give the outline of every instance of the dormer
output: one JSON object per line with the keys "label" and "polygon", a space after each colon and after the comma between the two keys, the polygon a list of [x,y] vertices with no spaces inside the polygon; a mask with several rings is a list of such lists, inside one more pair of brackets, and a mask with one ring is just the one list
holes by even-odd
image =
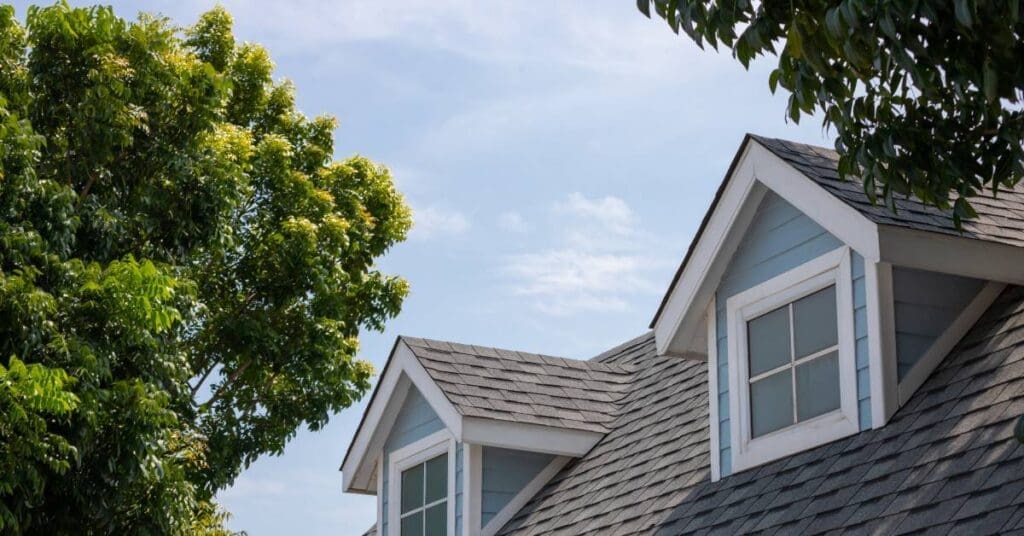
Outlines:
{"label": "dormer", "polygon": [[872,428],[884,427],[897,409],[907,401],[1007,284],[1024,284],[1024,235],[997,222],[1006,214],[997,199],[974,200],[980,216],[958,232],[948,214],[910,199],[897,201],[897,212],[871,204],[860,183],[838,179],[834,151],[748,135],[740,148],[652,323],[658,354],[708,361],[712,481]]}
{"label": "dormer", "polygon": [[376,532],[377,536],[492,536],[567,463],[588,453],[610,430],[618,405],[634,375],[631,369],[618,365],[558,358],[528,353],[413,338],[401,337],[396,343],[342,465],[344,491],[377,495],[378,509]]}

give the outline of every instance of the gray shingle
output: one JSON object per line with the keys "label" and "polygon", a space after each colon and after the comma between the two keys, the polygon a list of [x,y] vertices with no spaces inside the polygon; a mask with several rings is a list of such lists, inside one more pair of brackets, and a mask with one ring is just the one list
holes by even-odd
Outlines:
{"label": "gray shingle", "polygon": [[401,337],[403,341],[460,414],[497,420],[534,424],[607,434],[634,379],[635,369],[626,364],[573,360],[522,352],[424,339]]}
{"label": "gray shingle", "polygon": [[[833,150],[784,140],[752,135],[753,139],[790,164],[831,193],[876,223],[952,235],[961,235],[954,225],[951,211],[945,211],[926,205],[915,198],[896,200],[896,212],[880,206],[873,206],[859,182],[839,180],[837,172],[838,154]],[[962,235],[980,240],[1024,247],[1024,182],[1011,190],[1000,190],[998,197],[992,198],[990,189],[970,200],[978,213],[977,219],[964,222]]]}
{"label": "gray shingle", "polygon": [[1018,363],[1024,364],[1024,288],[1008,288],[937,370],[885,428],[868,431],[710,483],[706,362],[657,356],[650,333],[599,355],[593,362],[633,370],[608,426],[610,431],[588,455],[570,464],[501,530],[503,535],[564,534],[601,534],[762,533],[766,534],[813,533],[859,534],[932,533],[990,534],[1024,528],[1024,450],[1012,437],[1013,422],[1024,409],[1024,385]]}

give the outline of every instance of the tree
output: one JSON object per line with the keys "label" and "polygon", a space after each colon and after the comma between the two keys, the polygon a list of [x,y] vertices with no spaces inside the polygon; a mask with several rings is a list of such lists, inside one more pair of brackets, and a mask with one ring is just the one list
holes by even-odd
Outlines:
{"label": "tree", "polygon": [[361,329],[379,329],[398,312],[408,284],[377,269],[374,261],[406,236],[412,219],[386,168],[358,156],[340,162],[332,160],[335,121],[327,116],[308,119],[296,110],[292,85],[273,81],[270,57],[260,46],[234,43],[231,16],[220,7],[203,15],[195,26],[180,31],[167,20],[144,15],[131,22],[105,7],[78,9],[61,2],[48,8],[30,7],[22,27],[10,6],[0,7],[0,357],[0,478],[0,532],[103,534],[222,534],[223,515],[212,498],[260,455],[281,453],[300,425],[319,430],[332,414],[359,399],[369,387],[372,366],[356,358]]}
{"label": "tree", "polygon": [[651,9],[677,33],[681,30],[699,45],[726,46],[745,67],[758,56],[776,53],[779,62],[767,81],[773,93],[779,86],[791,93],[786,111],[793,121],[820,111],[827,126],[836,129],[840,176],[859,176],[873,202],[879,192],[883,203],[893,208],[893,194],[913,194],[925,202],[951,211],[957,224],[976,215],[968,199],[983,193],[1013,187],[1024,174],[1024,110],[1021,105],[1024,76],[1024,24],[1020,0],[921,0],[750,1],[746,0],[637,0],[638,9],[650,18]]}

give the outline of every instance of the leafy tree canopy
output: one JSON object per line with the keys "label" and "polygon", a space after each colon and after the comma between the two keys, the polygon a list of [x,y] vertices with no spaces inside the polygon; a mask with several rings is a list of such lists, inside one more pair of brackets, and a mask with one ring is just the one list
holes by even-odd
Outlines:
{"label": "leafy tree canopy", "polygon": [[305,118],[295,107],[293,86],[272,80],[273,65],[263,47],[233,40],[231,15],[218,7],[187,29],[176,28],[167,20],[144,15],[130,22],[104,7],[74,9],[62,2],[50,7],[29,9],[22,25],[11,6],[0,7],[0,365],[0,471],[0,532],[63,534],[221,534],[223,516],[211,499],[261,454],[279,454],[301,424],[316,430],[367,391],[372,367],[356,358],[360,330],[379,328],[397,313],[408,286],[402,279],[380,273],[374,261],[405,236],[412,220],[386,169],[362,157],[333,161],[334,118]]}
{"label": "leafy tree canopy", "polygon": [[1024,86],[1024,9],[1020,0],[830,0],[753,1],[747,0],[637,0],[638,8],[649,17],[653,12],[700,45],[726,46],[745,67],[757,56],[776,53],[779,64],[767,80],[772,91],[780,86],[789,92],[788,116],[794,121],[818,111],[836,132],[841,176],[859,175],[872,200],[878,191],[891,207],[893,194],[913,194],[925,202],[953,211],[955,222],[976,216],[968,199],[990,189],[1010,188],[1024,176],[1024,110],[1020,103]]}

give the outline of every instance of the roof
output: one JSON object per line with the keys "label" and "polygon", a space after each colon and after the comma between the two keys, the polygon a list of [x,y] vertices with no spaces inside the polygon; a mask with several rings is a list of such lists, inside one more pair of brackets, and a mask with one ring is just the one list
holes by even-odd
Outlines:
{"label": "roof", "polygon": [[997,197],[992,196],[992,190],[986,189],[983,194],[970,199],[978,215],[976,219],[963,221],[963,234],[955,228],[951,212],[926,205],[916,197],[895,199],[896,211],[871,203],[860,181],[840,180],[837,170],[839,154],[833,150],[784,140],[751,135],[752,139],[756,140],[771,152],[789,163],[806,176],[877,224],[894,226],[958,236],[965,236],[985,241],[1020,247],[1024,247],[1024,184],[1018,184],[1013,190],[1000,190]]}
{"label": "roof", "polygon": [[734,157],[690,246],[668,288],[651,323],[652,328],[664,309],[672,292],[689,261],[748,143],[754,140],[874,223],[954,236],[963,236],[989,242],[1024,248],[1024,182],[1009,190],[1001,190],[993,197],[991,189],[985,189],[982,194],[970,199],[978,215],[976,219],[963,221],[962,230],[958,231],[954,225],[951,211],[945,211],[925,204],[915,197],[895,199],[895,212],[884,206],[872,204],[863,187],[863,183],[854,178],[843,180],[838,175],[838,153],[831,149],[779,139],[747,134]]}
{"label": "roof", "polygon": [[594,358],[600,364],[635,367],[636,373],[608,434],[585,456],[567,465],[501,530],[504,535],[566,534],[793,533],[893,533],[917,531],[976,534],[1024,530],[1024,447],[1012,437],[1015,420],[1024,412],[1024,288],[1010,287],[1002,294],[926,382],[883,428],[870,430],[711,483],[706,361],[656,356],[652,334],[645,335]]}
{"label": "roof", "polygon": [[583,361],[501,349],[406,337],[401,337],[427,372],[460,414],[467,416],[603,433],[608,433],[620,401],[632,384],[634,369],[624,364]]}

